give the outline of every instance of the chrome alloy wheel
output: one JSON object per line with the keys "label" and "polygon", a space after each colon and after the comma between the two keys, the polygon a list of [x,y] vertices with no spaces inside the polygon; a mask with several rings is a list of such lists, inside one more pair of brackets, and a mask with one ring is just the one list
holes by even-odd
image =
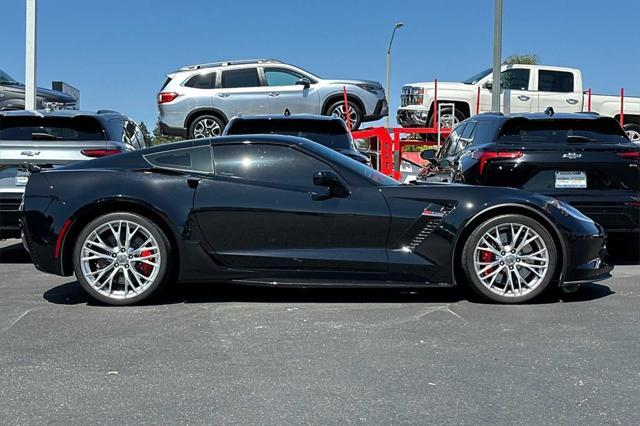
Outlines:
{"label": "chrome alloy wheel", "polygon": [[542,283],[549,271],[549,252],[543,238],[533,229],[525,225],[517,223],[504,223],[490,229],[482,236],[476,245],[473,256],[474,262],[474,270],[481,283],[490,291],[498,295],[508,297],[519,297],[524,296],[535,290]]}
{"label": "chrome alloy wheel", "polygon": [[143,293],[153,284],[157,277],[161,266],[162,258],[157,240],[146,228],[136,223],[125,220],[115,220],[100,225],[87,236],[80,251],[80,264],[82,273],[91,287],[100,294],[113,299],[128,299]]}
{"label": "chrome alloy wheel", "polygon": [[631,141],[637,144],[640,144],[640,131],[639,131],[632,129],[627,129],[626,131],[627,135]]}
{"label": "chrome alloy wheel", "polygon": [[214,120],[210,118],[204,118],[197,121],[193,128],[193,132],[194,138],[206,138],[219,136],[221,134],[222,130],[219,124]]}
{"label": "chrome alloy wheel", "polygon": [[[340,118],[346,122],[346,117],[345,104],[341,103],[335,107],[329,112],[332,116]],[[359,122],[360,119],[358,111],[354,108],[350,106],[349,109],[349,118],[352,130],[356,128],[355,127]]]}

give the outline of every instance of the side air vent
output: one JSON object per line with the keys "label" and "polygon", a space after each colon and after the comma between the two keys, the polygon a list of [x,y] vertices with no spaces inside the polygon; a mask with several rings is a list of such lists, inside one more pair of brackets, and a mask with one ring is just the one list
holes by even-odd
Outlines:
{"label": "side air vent", "polygon": [[440,211],[436,212],[432,212],[426,209],[421,222],[422,226],[418,233],[413,237],[406,247],[412,251],[416,249],[438,226],[446,215],[453,209],[453,206],[444,205]]}

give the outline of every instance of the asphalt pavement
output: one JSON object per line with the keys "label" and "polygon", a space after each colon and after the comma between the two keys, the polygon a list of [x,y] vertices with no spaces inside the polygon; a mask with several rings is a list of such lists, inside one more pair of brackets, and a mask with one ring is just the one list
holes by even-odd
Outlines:
{"label": "asphalt pavement", "polygon": [[129,307],[106,307],[89,300],[73,277],[57,277],[37,272],[16,241],[0,242],[0,424],[160,423],[165,424],[368,424],[636,424],[640,423],[640,264],[619,265],[609,280],[585,286],[575,294],[552,293],[539,303],[517,306],[493,305],[467,299],[466,293],[456,289],[408,291],[393,290],[295,289],[253,288],[221,284],[176,286],[152,304]]}

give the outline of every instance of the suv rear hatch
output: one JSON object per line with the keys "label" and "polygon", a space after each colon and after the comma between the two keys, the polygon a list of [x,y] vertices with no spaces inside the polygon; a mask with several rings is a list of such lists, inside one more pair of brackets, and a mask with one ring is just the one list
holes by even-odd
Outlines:
{"label": "suv rear hatch", "polygon": [[530,119],[522,117],[516,117],[504,123],[497,138],[497,161],[488,161],[483,174],[487,185],[506,185],[544,194],[568,202],[598,221],[607,229],[630,230],[639,227],[638,208],[640,185],[640,149],[630,141],[617,121],[607,117],[589,118]]}
{"label": "suv rear hatch", "polygon": [[81,160],[85,160],[115,153],[120,151],[118,144],[107,141],[105,131],[98,120],[89,116],[59,117],[25,116],[16,116],[8,115],[0,117],[0,194],[22,194],[28,178],[26,163],[34,164],[44,168],[50,168]]}

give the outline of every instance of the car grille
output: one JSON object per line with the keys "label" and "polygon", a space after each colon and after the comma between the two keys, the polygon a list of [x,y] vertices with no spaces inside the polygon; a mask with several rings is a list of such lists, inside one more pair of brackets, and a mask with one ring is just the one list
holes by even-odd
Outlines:
{"label": "car grille", "polygon": [[423,95],[411,94],[412,87],[403,87],[401,95],[401,107],[413,105],[422,105],[424,100]]}

